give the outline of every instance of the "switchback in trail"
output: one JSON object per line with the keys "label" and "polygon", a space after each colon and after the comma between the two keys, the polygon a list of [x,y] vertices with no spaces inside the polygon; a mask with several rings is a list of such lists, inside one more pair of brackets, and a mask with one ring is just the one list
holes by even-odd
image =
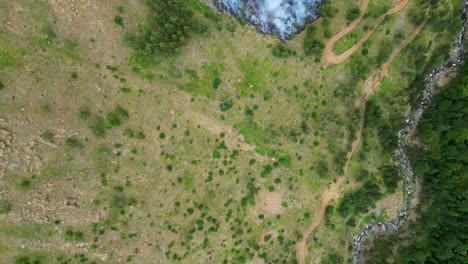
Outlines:
{"label": "switchback in trail", "polygon": [[360,103],[361,113],[361,123],[356,139],[352,144],[352,148],[347,155],[347,160],[344,167],[344,175],[338,178],[336,182],[331,185],[322,195],[320,201],[320,205],[314,221],[308,229],[303,234],[303,240],[297,244],[296,249],[297,260],[301,264],[305,264],[305,260],[307,253],[307,241],[312,233],[322,222],[324,218],[326,208],[331,201],[338,198],[340,194],[345,187],[343,185],[348,177],[350,164],[353,157],[357,149],[361,142],[364,125],[364,115],[367,102],[369,98],[380,84],[384,77],[387,73],[391,65],[400,52],[419,34],[423,26],[419,26],[414,29],[411,35],[393,51],[387,62],[383,66],[376,79],[371,81],[367,81],[364,90],[365,92]]}
{"label": "switchback in trail", "polygon": [[333,48],[336,42],[342,38],[354,29],[361,21],[367,9],[368,3],[369,0],[364,0],[361,7],[361,15],[348,26],[330,38],[326,44],[324,49],[322,58],[322,62],[326,64],[339,64],[345,62],[355,51],[359,49],[368,38],[372,35],[375,30],[384,20],[388,16],[395,13],[401,11],[405,7],[409,0],[403,0],[396,4],[389,10],[384,14],[378,18],[372,29],[366,32],[362,38],[353,46],[349,49],[341,54],[336,54],[333,52]]}

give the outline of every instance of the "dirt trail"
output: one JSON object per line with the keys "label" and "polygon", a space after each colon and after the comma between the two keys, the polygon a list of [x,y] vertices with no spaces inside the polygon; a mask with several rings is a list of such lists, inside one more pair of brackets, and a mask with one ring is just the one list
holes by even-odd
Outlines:
{"label": "dirt trail", "polygon": [[323,221],[326,209],[330,201],[337,199],[344,188],[343,184],[348,177],[350,164],[353,157],[361,142],[362,134],[364,126],[364,114],[367,101],[372,94],[380,84],[384,77],[387,73],[391,65],[403,48],[405,48],[419,33],[424,25],[416,27],[410,36],[394,50],[375,80],[366,83],[364,90],[365,92],[360,104],[361,112],[361,122],[359,131],[357,132],[357,136],[355,140],[352,144],[352,148],[347,155],[347,160],[344,167],[344,176],[338,177],[336,182],[330,185],[330,186],[322,195],[320,201],[320,205],[314,221],[310,227],[303,233],[303,240],[297,244],[296,249],[297,259],[300,264],[305,264],[305,259],[307,251],[307,241],[312,233]]}
{"label": "dirt trail", "polygon": [[389,10],[384,14],[378,18],[372,30],[366,32],[364,36],[352,47],[343,53],[338,55],[333,52],[333,48],[335,43],[355,28],[361,21],[367,9],[368,4],[368,0],[364,0],[361,7],[361,15],[348,26],[330,38],[330,39],[326,44],[323,53],[322,59],[323,63],[328,64],[339,64],[347,60],[356,50],[360,48],[365,41],[372,35],[375,30],[384,20],[387,16],[395,13],[401,11],[405,7],[409,0],[402,0],[396,4]]}

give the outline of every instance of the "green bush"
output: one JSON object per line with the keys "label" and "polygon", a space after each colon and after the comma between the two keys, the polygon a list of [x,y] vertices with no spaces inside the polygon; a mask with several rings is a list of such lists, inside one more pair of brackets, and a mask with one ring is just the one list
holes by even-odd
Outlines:
{"label": "green bush", "polygon": [[93,134],[97,136],[98,137],[104,137],[106,132],[107,124],[106,120],[103,118],[99,116],[96,116],[93,120],[91,126]]}
{"label": "green bush", "polygon": [[4,214],[8,214],[12,209],[12,207],[11,203],[5,200],[0,200],[0,215]]}
{"label": "green bush", "polygon": [[79,111],[79,118],[85,121],[89,119],[91,117],[91,113],[90,111],[86,109],[83,109]]}
{"label": "green bush", "polygon": [[118,25],[122,27],[124,27],[124,21],[122,17],[118,15],[114,18],[114,22]]}
{"label": "green bush", "polygon": [[129,118],[129,114],[127,110],[121,106],[119,105],[114,109],[114,113],[121,118],[125,120]]}
{"label": "green bush", "polygon": [[43,264],[47,263],[46,259],[48,259],[46,257],[40,254],[27,254],[29,255],[24,254],[15,257],[14,260],[13,264]]}
{"label": "green bush", "polygon": [[120,126],[121,125],[121,121],[117,114],[111,112],[111,113],[108,114],[106,118],[110,125],[116,127],[116,126]]}
{"label": "green bush", "polygon": [[334,249],[332,248],[328,250],[328,251],[321,259],[320,263],[323,264],[328,264],[345,263],[344,260],[344,258]]}
{"label": "green bush", "polygon": [[67,139],[65,142],[66,146],[70,147],[71,148],[82,149],[84,147],[82,143],[76,138],[72,137],[68,138]]}
{"label": "green bush", "polygon": [[84,239],[84,233],[81,231],[74,231],[70,228],[66,230],[64,234],[65,235],[65,239],[70,241],[79,242],[83,241]]}
{"label": "green bush", "polygon": [[136,134],[136,138],[141,139],[142,140],[146,138],[146,136],[143,131],[139,131],[137,135]]}
{"label": "green bush", "polygon": [[52,142],[54,138],[54,134],[50,131],[46,131],[44,132],[40,135],[42,139],[43,138],[45,140]]}
{"label": "green bush", "polygon": [[153,59],[158,56],[170,56],[179,53],[181,47],[187,45],[190,38],[193,34],[207,32],[209,29],[194,18],[194,13],[191,7],[191,2],[184,0],[173,0],[169,1],[163,0],[145,0],[146,3],[150,9],[149,21],[138,33],[127,35],[127,39],[130,45],[144,56],[149,56]]}
{"label": "green bush", "polygon": [[353,7],[347,11],[346,14],[346,18],[348,21],[352,21],[358,18],[360,14],[360,10],[359,7]]}
{"label": "green bush", "polygon": [[390,193],[394,193],[396,190],[399,182],[401,178],[400,176],[399,169],[397,166],[383,166],[380,170],[382,174],[384,184],[387,189]]}
{"label": "green bush", "polygon": [[230,99],[224,99],[226,100],[222,100],[219,105],[221,110],[224,111],[226,111],[233,107],[233,101]]}
{"label": "green bush", "polygon": [[305,54],[308,55],[313,55],[319,59],[322,55],[323,49],[325,46],[323,42],[319,39],[316,37],[315,30],[316,30],[314,26],[309,24],[306,28],[303,43],[303,49]]}
{"label": "green bush", "polygon": [[213,81],[213,86],[212,84],[213,89],[218,89],[222,82],[220,78],[219,77],[215,77]]}
{"label": "green bush", "polygon": [[277,43],[273,48],[272,46],[272,55],[279,58],[287,58],[289,57],[297,54],[296,52],[288,48],[285,44],[281,43]]}
{"label": "green bush", "polygon": [[370,208],[374,206],[376,202],[381,196],[380,188],[378,184],[376,184],[374,180],[367,181],[361,186],[355,190],[347,192],[344,195],[341,199],[337,207],[337,211],[343,218],[351,214],[365,213]]}
{"label": "green bush", "polygon": [[123,135],[128,136],[126,137],[133,138],[134,136],[134,131],[132,129],[128,128],[124,130]]}

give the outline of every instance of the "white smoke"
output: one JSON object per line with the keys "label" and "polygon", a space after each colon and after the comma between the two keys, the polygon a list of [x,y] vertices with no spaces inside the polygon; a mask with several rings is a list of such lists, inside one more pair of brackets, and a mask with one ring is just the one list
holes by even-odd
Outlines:
{"label": "white smoke", "polygon": [[319,16],[318,7],[324,0],[214,0],[219,9],[227,11],[234,15],[245,19],[263,33],[276,34],[283,39],[287,38],[293,34],[299,32],[304,28],[305,24],[317,19]]}

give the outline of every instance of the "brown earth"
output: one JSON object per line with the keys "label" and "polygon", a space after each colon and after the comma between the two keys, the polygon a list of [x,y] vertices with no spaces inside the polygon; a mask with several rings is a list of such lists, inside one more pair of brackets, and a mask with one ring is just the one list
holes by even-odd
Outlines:
{"label": "brown earth", "polygon": [[261,190],[258,195],[258,204],[257,209],[258,211],[266,216],[281,214],[284,210],[281,204],[282,202],[282,197],[283,197],[282,193],[276,192],[271,192],[263,190]]}

